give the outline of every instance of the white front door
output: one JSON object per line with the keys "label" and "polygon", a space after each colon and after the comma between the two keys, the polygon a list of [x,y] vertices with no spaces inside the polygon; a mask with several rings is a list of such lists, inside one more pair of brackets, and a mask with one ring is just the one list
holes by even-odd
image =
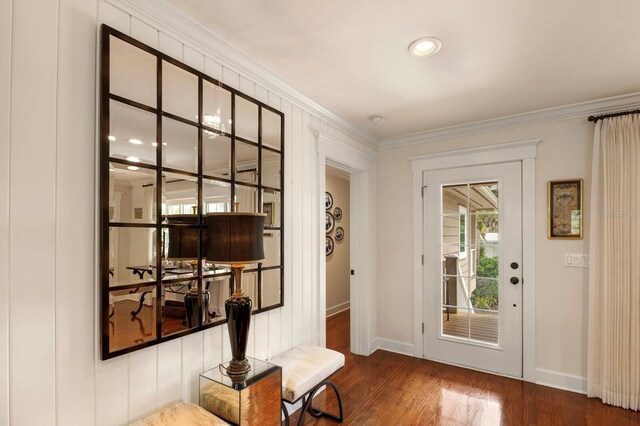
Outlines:
{"label": "white front door", "polygon": [[423,272],[424,294],[424,358],[522,378],[522,207],[521,162],[507,163],[429,171],[424,173],[424,268]]}

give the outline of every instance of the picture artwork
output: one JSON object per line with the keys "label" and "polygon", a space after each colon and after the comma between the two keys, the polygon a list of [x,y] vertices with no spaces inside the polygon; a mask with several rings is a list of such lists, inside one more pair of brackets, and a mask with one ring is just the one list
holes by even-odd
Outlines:
{"label": "picture artwork", "polygon": [[325,217],[325,229],[326,233],[329,233],[333,231],[335,224],[335,219],[332,213],[331,213],[327,211]]}
{"label": "picture artwork", "polygon": [[553,239],[582,239],[583,218],[582,211],[582,187],[583,183],[582,179],[575,179],[573,180],[550,181],[548,185],[548,238]]}
{"label": "picture artwork", "polygon": [[326,256],[328,256],[332,254],[334,250],[334,243],[333,239],[329,236],[326,236]]}
{"label": "picture artwork", "polygon": [[335,233],[335,237],[336,241],[342,241],[344,238],[344,229],[341,227],[337,227]]}
{"label": "picture artwork", "polygon": [[333,213],[336,220],[339,221],[341,220],[343,214],[341,208],[337,207],[336,206]]}
{"label": "picture artwork", "polygon": [[325,209],[328,210],[333,206],[333,197],[331,193],[327,192],[325,192]]}

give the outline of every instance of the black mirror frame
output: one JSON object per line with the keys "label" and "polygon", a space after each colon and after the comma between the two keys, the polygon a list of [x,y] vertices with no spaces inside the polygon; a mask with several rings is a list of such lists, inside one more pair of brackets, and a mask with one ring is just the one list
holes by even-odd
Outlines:
{"label": "black mirror frame", "polygon": [[[162,111],[162,62],[166,61],[198,77],[198,116],[202,118],[203,102],[203,82],[208,82],[231,92],[232,133],[222,133],[231,139],[231,177],[227,180],[203,175],[202,130],[212,130],[199,122],[187,122],[198,128],[198,173],[191,173],[198,181],[198,213],[201,230],[207,214],[203,210],[203,179],[214,179],[231,183],[231,210],[235,210],[233,203],[236,183],[235,150],[236,140],[258,147],[259,156],[258,165],[261,171],[263,150],[280,154],[280,189],[262,185],[262,173],[258,173],[258,182],[254,185],[238,181],[239,184],[256,188],[258,192],[258,210],[263,211],[263,189],[279,191],[280,195],[280,226],[265,227],[265,231],[272,230],[280,232],[280,265],[263,268],[261,263],[257,269],[258,283],[256,296],[258,309],[254,310],[254,314],[282,307],[284,303],[284,230],[285,222],[284,207],[285,187],[284,183],[285,129],[283,113],[260,101],[248,96],[189,66],[106,25],[101,26],[100,65],[100,138],[99,142],[100,240],[100,320],[101,360],[109,359],[226,323],[226,318],[208,324],[204,324],[166,336],[162,336],[162,309],[161,305],[162,287],[169,281],[163,281],[161,276],[151,283],[118,286],[116,290],[131,290],[142,287],[153,287],[156,294],[155,339],[114,351],[110,351],[110,315],[109,294],[115,289],[110,287],[109,244],[109,228],[114,227],[124,228],[131,227],[156,229],[156,247],[161,247],[162,229],[161,195],[162,171],[173,172],[175,170],[162,167],[162,118],[169,117],[183,122],[187,120]],[[156,114],[157,156],[156,166],[144,166],[156,171],[156,212],[155,223],[143,225],[138,224],[110,222],[109,209],[109,164],[115,160],[110,157],[110,143],[108,138],[110,130],[110,101],[115,101]],[[114,94],[110,93],[110,37],[115,37],[155,56],[157,60],[157,107],[150,107]],[[235,137],[235,97],[242,97],[258,106],[258,143]],[[262,145],[262,110],[268,110],[280,116],[280,151]],[[280,303],[262,307],[262,271],[280,269]],[[198,280],[198,306],[202,311],[203,274],[198,272]],[[155,267],[160,271],[162,258],[158,250]],[[202,256],[198,256],[198,271],[201,271]],[[128,160],[114,159],[119,163],[128,165]],[[202,236],[198,244],[202,248]]]}

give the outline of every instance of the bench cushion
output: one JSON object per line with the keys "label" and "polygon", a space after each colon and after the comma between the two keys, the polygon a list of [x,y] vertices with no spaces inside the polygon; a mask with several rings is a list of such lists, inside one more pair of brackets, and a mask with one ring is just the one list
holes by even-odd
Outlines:
{"label": "bench cushion", "polygon": [[282,388],[283,398],[290,402],[294,402],[336,371],[344,366],[345,358],[343,354],[332,350],[315,346],[303,345],[297,347],[277,358],[270,360],[271,363],[278,365],[282,367]]}
{"label": "bench cushion", "polygon": [[131,426],[208,426],[229,425],[227,423],[195,404],[186,402],[180,402],[169,406],[143,419],[131,424]]}

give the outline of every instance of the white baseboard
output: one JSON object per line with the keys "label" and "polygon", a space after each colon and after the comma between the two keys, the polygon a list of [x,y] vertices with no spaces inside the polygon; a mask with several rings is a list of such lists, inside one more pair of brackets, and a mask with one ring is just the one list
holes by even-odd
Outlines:
{"label": "white baseboard", "polygon": [[326,316],[327,318],[342,312],[346,310],[350,309],[350,301],[348,301],[343,303],[327,308],[326,312]]}
{"label": "white baseboard", "polygon": [[586,377],[578,376],[550,370],[540,368],[536,368],[536,384],[547,386],[559,389],[583,394],[587,394],[587,381]]}
{"label": "white baseboard", "polygon": [[414,357],[414,345],[409,343],[402,342],[389,339],[378,338],[373,341],[371,345],[369,353],[371,354],[379,349],[385,350],[391,352],[409,356]]}

